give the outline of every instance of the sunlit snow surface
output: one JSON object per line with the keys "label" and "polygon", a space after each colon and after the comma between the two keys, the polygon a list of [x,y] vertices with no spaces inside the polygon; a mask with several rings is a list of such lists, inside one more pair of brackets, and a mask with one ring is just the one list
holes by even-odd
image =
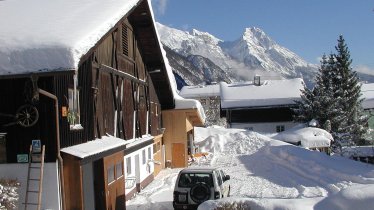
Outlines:
{"label": "sunlit snow surface", "polygon": [[[338,156],[328,156],[323,153],[311,151],[272,139],[254,132],[235,129],[210,128],[210,130],[198,129],[195,132],[196,143],[202,151],[210,152],[208,156],[199,159],[193,164],[197,165],[222,167],[225,172],[231,176],[231,197],[215,201],[208,201],[200,205],[199,209],[212,209],[225,203],[239,203],[252,209],[275,209],[279,210],[286,209],[365,209],[369,206],[374,206],[374,166],[354,161]],[[127,202],[127,209],[172,209],[172,194],[177,174],[180,169],[166,169],[159,174],[152,183],[134,198]],[[201,130],[201,136],[209,135],[205,138],[198,137]]]}

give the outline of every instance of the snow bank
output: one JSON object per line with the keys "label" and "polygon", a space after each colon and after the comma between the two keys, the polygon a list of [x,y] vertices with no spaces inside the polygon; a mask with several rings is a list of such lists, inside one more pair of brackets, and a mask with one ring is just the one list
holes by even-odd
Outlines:
{"label": "snow bank", "polygon": [[357,185],[346,188],[337,193],[326,198],[316,205],[315,208],[317,210],[336,209],[343,210],[353,210],[351,209],[360,210],[366,210],[373,209],[374,205],[374,184],[370,184],[368,185]]}
{"label": "snow bank", "polygon": [[255,132],[249,131],[242,129],[236,129],[214,128],[201,128],[195,127],[194,134],[195,132],[195,145],[199,147],[200,152],[208,152],[217,154],[220,153],[235,155],[238,154],[249,154],[253,151],[255,151],[261,147],[264,146],[267,141],[271,139]]}
{"label": "snow bank", "polygon": [[[195,133],[196,143],[203,150],[210,154],[197,160],[193,165],[201,165],[221,168],[232,178],[228,181],[231,187],[231,197],[212,201],[206,201],[199,206],[199,210],[223,208],[235,209],[268,210],[295,210],[350,209],[361,210],[372,209],[374,197],[374,166],[339,156],[329,156],[320,152],[312,151],[261,135],[257,133],[238,129],[227,129],[216,127],[212,128],[197,128]],[[147,193],[140,193],[126,208],[130,210],[155,209],[172,209],[172,194],[177,172],[172,169],[167,169],[162,172],[169,172],[155,178],[162,179],[150,188],[146,187]],[[341,208],[335,203],[344,203],[347,207]]]}
{"label": "snow bank", "polygon": [[232,198],[226,198],[218,200],[213,200],[207,201],[201,204],[198,208],[198,210],[208,210],[215,209],[221,207],[221,208],[226,207],[232,207],[228,209],[240,209],[261,210],[288,210],[292,209],[293,210],[297,209],[304,210],[312,210],[315,203],[319,202],[320,198],[296,199],[287,199],[286,201],[283,199],[265,199],[259,200],[248,198],[241,198],[236,197]]}
{"label": "snow bank", "polygon": [[239,205],[256,209],[313,209],[315,204],[324,198],[356,184],[365,184],[374,186],[374,167],[339,156],[329,156],[323,153],[312,151],[280,141],[271,139],[258,133],[237,129],[209,128],[199,128],[195,134],[197,138],[200,149],[211,153],[206,160],[198,160],[195,164],[206,165],[223,168],[230,177],[231,193],[234,198],[211,201],[203,204],[199,209],[215,209],[212,207]]}

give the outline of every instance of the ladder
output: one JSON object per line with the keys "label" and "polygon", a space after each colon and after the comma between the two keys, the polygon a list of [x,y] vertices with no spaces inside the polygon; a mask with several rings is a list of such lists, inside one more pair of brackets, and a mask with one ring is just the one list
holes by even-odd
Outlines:
{"label": "ladder", "polygon": [[43,173],[44,163],[45,149],[45,145],[42,146],[41,151],[34,151],[33,147],[34,146],[30,145],[29,162],[28,169],[27,184],[25,200],[25,204],[24,202],[25,208],[23,209],[27,210],[29,206],[33,206],[35,207],[31,209],[35,209],[40,210],[41,208],[42,193]]}

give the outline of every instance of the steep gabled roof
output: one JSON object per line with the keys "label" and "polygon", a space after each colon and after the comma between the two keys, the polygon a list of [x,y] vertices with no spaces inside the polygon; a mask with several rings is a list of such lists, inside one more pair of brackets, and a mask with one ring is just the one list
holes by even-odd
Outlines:
{"label": "steep gabled roof", "polygon": [[302,79],[298,78],[296,79],[274,80],[270,80],[264,81],[264,83],[260,85],[256,85],[251,82],[245,83],[240,83],[228,84],[224,82],[221,83],[221,106],[223,109],[228,108],[242,108],[253,107],[276,106],[291,105],[296,103],[293,101],[300,99],[301,91],[304,87],[303,88],[304,83]]}

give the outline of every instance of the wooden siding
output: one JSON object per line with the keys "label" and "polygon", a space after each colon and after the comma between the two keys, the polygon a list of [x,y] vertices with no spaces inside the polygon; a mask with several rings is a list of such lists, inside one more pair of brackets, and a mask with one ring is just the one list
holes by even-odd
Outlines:
{"label": "wooden siding", "polygon": [[154,176],[158,176],[157,175],[165,166],[164,167],[164,162],[162,159],[162,144],[163,146],[162,139],[162,135],[157,135],[159,136],[155,136],[153,146],[153,158],[155,162],[154,165]]}
{"label": "wooden siding", "polygon": [[[126,19],[117,30],[113,30],[112,34],[106,37],[93,53],[92,80],[95,91],[93,116],[95,116],[94,125],[94,135],[98,138],[107,133],[121,138],[128,139],[135,137],[140,137],[148,132],[152,134],[158,134],[160,125],[160,115],[152,115],[151,110],[152,101],[159,106],[158,98],[149,75],[140,50],[133,32],[133,28]],[[136,79],[129,79],[120,72],[122,72],[129,75]],[[104,72],[102,69],[103,65],[111,68]]]}
{"label": "wooden siding", "polygon": [[165,148],[165,155],[166,161],[171,161],[173,166],[174,159],[173,161],[173,145],[176,143],[184,144],[185,146],[183,160],[182,159],[174,160],[178,162],[176,163],[185,162],[184,167],[188,166],[187,165],[187,129],[186,125],[187,119],[186,115],[184,111],[174,110],[168,110],[162,112],[162,117],[163,125],[164,125],[166,129],[164,134],[163,137]]}
{"label": "wooden siding", "polygon": [[63,156],[64,162],[64,184],[65,202],[66,209],[84,209],[83,198],[82,172],[81,167],[79,161],[76,157],[69,155],[65,155]]}

